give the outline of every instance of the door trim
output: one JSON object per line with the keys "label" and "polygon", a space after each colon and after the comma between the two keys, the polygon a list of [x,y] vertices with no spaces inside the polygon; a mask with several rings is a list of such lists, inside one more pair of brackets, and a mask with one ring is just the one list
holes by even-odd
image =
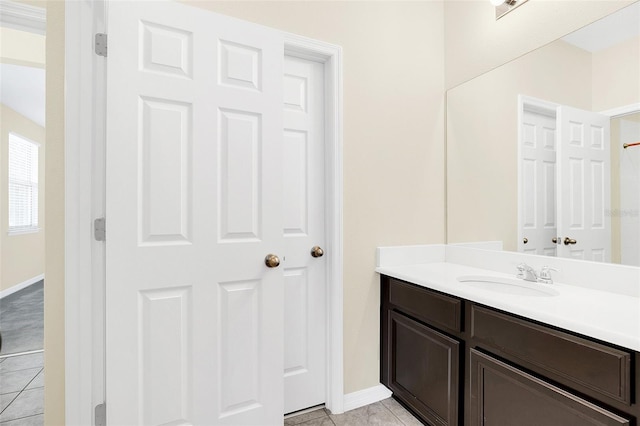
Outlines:
{"label": "door trim", "polygon": [[[108,0],[97,0],[92,2],[66,2],[65,7],[65,296],[65,409],[66,423],[70,425],[93,424],[94,407],[105,399],[104,326],[105,249],[103,243],[93,240],[92,219],[103,216],[105,211],[105,180],[106,58],[93,54],[93,34],[106,32]],[[327,385],[326,406],[335,414],[344,412],[343,367],[343,183],[342,160],[343,118],[342,47],[285,32],[285,54],[323,63],[325,71],[326,217],[328,265],[327,274]]]}
{"label": "door trim", "polygon": [[599,112],[599,114],[606,115],[612,118],[615,118],[630,114],[636,113],[636,112],[640,111],[640,102],[638,103],[630,104],[607,110]]}

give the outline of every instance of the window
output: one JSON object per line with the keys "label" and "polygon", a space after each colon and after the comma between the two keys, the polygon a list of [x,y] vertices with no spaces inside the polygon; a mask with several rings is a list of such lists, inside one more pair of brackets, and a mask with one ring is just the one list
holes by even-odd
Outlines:
{"label": "window", "polygon": [[38,231],[38,155],[39,145],[11,132],[9,138],[8,168],[9,216],[9,234]]}

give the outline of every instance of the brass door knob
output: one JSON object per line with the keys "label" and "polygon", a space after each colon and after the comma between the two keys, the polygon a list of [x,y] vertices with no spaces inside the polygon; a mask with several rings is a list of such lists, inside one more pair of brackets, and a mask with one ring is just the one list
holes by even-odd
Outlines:
{"label": "brass door knob", "polygon": [[553,237],[552,240],[553,243],[556,244],[558,243],[558,239],[557,237]]}
{"label": "brass door knob", "polygon": [[523,238],[523,244],[527,244],[528,242],[528,238],[524,237],[526,238]]}
{"label": "brass door knob", "polygon": [[324,255],[324,251],[321,247],[317,246],[313,246],[311,250],[311,256],[315,258],[318,258],[323,256]]}
{"label": "brass door knob", "polygon": [[275,268],[279,266],[280,264],[280,260],[277,255],[272,254],[268,254],[265,258],[265,263],[267,267],[271,268]]}
{"label": "brass door knob", "polygon": [[568,237],[566,237],[563,242],[564,242],[564,245],[574,245],[578,242],[574,239],[572,239]]}

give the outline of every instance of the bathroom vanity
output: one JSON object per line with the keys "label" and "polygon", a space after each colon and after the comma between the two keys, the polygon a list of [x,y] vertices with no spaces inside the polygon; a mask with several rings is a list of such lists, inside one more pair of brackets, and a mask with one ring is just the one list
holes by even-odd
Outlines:
{"label": "bathroom vanity", "polygon": [[[563,284],[546,286],[539,295],[532,289],[501,292],[458,281],[461,275],[483,272],[502,279],[502,273],[444,261],[418,265],[379,266],[381,289],[381,382],[393,391],[394,396],[429,425],[516,425],[520,426],[637,425],[640,418],[638,395],[640,386],[640,300],[632,290],[629,294],[613,293]],[[487,253],[471,251],[480,263]]]}

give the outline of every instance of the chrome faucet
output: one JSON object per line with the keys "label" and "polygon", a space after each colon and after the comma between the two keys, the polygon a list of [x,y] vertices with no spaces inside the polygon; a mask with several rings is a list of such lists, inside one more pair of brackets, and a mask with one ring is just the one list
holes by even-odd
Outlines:
{"label": "chrome faucet", "polygon": [[530,266],[524,263],[520,263],[517,267],[518,272],[515,278],[526,280],[524,281],[538,282],[538,277],[534,269]]}
{"label": "chrome faucet", "polygon": [[551,275],[551,271],[558,271],[557,269],[547,266],[543,266],[539,274],[530,266],[524,263],[517,264],[517,272],[516,278],[525,280],[526,281],[536,282],[544,284],[553,284],[552,276]]}
{"label": "chrome faucet", "polygon": [[553,282],[551,274],[551,270],[556,271],[557,273],[558,269],[547,266],[543,266],[541,270],[538,278],[538,282],[545,284],[553,284]]}

